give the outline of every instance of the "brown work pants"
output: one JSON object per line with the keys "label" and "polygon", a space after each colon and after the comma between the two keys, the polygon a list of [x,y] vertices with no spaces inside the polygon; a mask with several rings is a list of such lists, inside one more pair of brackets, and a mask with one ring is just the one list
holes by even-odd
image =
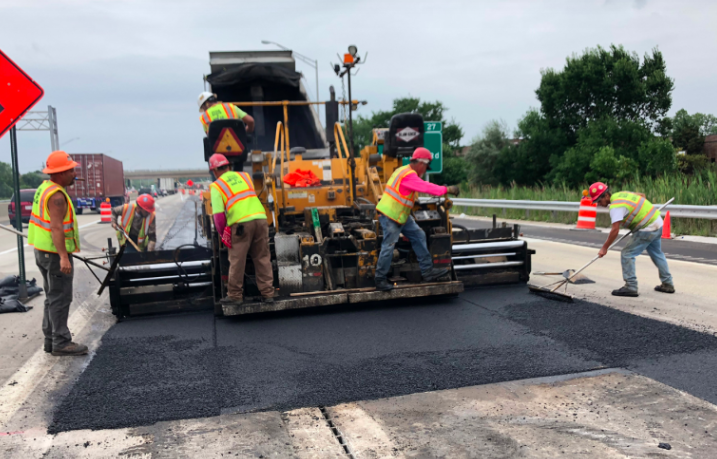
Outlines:
{"label": "brown work pants", "polygon": [[[255,268],[256,280],[257,285],[263,297],[274,297],[273,277],[268,236],[268,225],[266,219],[257,219],[242,223],[237,223],[231,226],[231,240],[232,248],[228,249],[229,260],[230,264],[228,280],[228,297],[238,300],[243,299],[243,284],[247,254],[251,256]],[[238,237],[237,232],[237,226],[243,226],[243,234]]]}

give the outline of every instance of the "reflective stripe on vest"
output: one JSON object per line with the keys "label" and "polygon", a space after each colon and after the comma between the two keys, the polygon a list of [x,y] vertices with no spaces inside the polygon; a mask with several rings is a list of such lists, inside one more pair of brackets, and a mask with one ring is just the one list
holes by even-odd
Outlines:
{"label": "reflective stripe on vest", "polygon": [[62,227],[65,234],[65,248],[68,253],[80,252],[79,232],[74,207],[70,198],[67,194],[64,188],[49,180],[43,182],[38,188],[35,194],[28,232],[28,244],[34,246],[36,249],[48,252],[56,253],[58,252],[52,240],[51,226],[48,205],[49,200],[54,193],[61,192],[64,196],[67,202],[67,210],[63,219]]}
{"label": "reflective stripe on vest", "polygon": [[625,192],[619,192],[612,195],[611,199],[610,208],[625,208],[629,212],[622,222],[622,226],[634,230],[648,226],[656,220],[659,215],[656,208],[642,196],[633,193]]}
{"label": "reflective stripe on vest", "polygon": [[[137,206],[136,202],[131,204],[124,204],[120,223],[125,232],[129,235]],[[153,212],[149,217],[144,217],[136,242],[139,247],[144,250],[148,244],[148,236],[150,225],[154,218],[155,214]],[[117,231],[117,238],[120,245],[124,245],[126,239],[124,235],[121,231]]]}
{"label": "reflective stripe on vest", "polygon": [[227,216],[227,224],[231,225],[235,223],[248,221],[256,219],[266,219],[266,211],[263,205],[256,195],[252,180],[248,173],[230,171],[225,173],[212,184],[216,190],[220,192],[225,208],[225,212]]}
{"label": "reflective stripe on vest", "polygon": [[417,192],[412,192],[407,195],[400,194],[400,185],[403,179],[409,175],[417,173],[408,165],[396,169],[389,179],[385,188],[384,194],[376,208],[380,213],[402,225],[406,222],[414,205],[417,196]]}
{"label": "reflective stripe on vest", "polygon": [[212,121],[222,119],[238,119],[233,110],[231,104],[223,103],[221,104],[216,104],[208,109],[200,116],[200,120],[203,125],[208,128],[208,126]]}

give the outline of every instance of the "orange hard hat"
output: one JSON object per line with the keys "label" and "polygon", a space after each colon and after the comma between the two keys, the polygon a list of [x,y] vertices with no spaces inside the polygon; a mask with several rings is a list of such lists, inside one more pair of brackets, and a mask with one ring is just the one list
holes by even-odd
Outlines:
{"label": "orange hard hat", "polygon": [[73,169],[79,165],[77,162],[73,161],[69,154],[64,151],[59,150],[53,152],[48,156],[45,167],[42,172],[46,174],[54,174],[64,172],[68,170]]}
{"label": "orange hard hat", "polygon": [[151,212],[155,212],[155,200],[151,195],[147,194],[143,194],[138,197],[136,202],[139,206],[146,211]]}

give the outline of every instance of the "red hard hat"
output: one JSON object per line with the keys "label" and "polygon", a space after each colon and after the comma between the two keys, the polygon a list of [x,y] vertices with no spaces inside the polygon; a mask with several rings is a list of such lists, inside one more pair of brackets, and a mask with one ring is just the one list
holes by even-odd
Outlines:
{"label": "red hard hat", "polygon": [[64,151],[58,150],[59,151],[54,151],[48,156],[45,167],[42,172],[46,174],[51,174],[60,173],[74,168],[79,165],[77,162],[73,161],[69,154]]}
{"label": "red hard hat", "polygon": [[418,147],[414,152],[411,158],[411,160],[427,160],[428,163],[432,160],[433,156],[430,151],[423,147]]}
{"label": "red hard hat", "polygon": [[594,203],[601,197],[604,192],[608,190],[608,186],[601,182],[594,182],[589,188],[589,194]]}
{"label": "red hard hat", "polygon": [[223,155],[218,153],[214,153],[209,159],[209,164],[210,170],[213,170],[220,167],[225,166],[230,164],[226,157]]}
{"label": "red hard hat", "polygon": [[147,194],[143,194],[138,197],[136,202],[139,206],[146,211],[151,212],[155,212],[155,200],[151,195]]}

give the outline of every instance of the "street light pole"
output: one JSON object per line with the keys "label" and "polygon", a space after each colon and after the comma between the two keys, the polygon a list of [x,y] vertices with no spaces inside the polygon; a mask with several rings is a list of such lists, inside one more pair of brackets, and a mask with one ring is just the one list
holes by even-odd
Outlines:
{"label": "street light pole", "polygon": [[[303,62],[309,65],[314,67],[315,71],[315,78],[316,86],[315,101],[320,102],[319,91],[318,61],[318,60],[310,58],[288,48],[278,43],[271,41],[266,40],[262,40],[262,44],[266,44],[267,45],[272,44],[280,48],[280,49],[292,51],[292,54],[299,58]],[[320,106],[317,106],[317,112],[320,118]]]}

